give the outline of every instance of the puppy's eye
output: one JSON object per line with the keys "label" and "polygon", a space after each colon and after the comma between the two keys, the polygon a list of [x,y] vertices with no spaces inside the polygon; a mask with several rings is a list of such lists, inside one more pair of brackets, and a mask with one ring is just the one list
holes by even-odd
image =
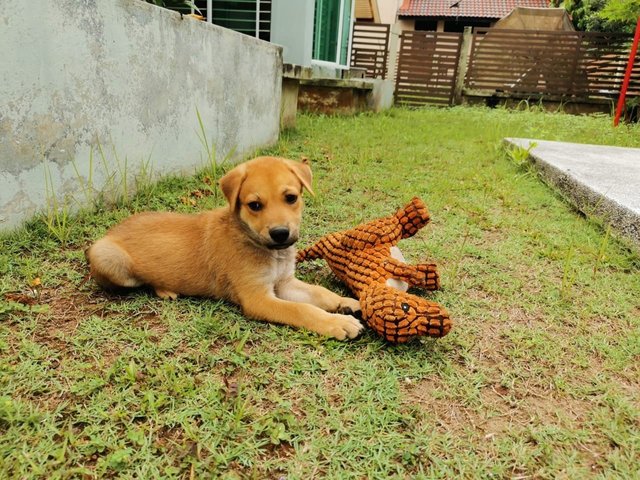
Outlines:
{"label": "puppy's eye", "polygon": [[295,204],[298,198],[298,196],[294,194],[287,194],[286,196],[285,194],[285,199],[286,203],[291,204],[291,205]]}
{"label": "puppy's eye", "polygon": [[408,312],[410,308],[409,304],[405,303],[403,303],[402,302],[401,307],[404,312]]}
{"label": "puppy's eye", "polygon": [[263,206],[260,202],[256,201],[251,201],[253,202],[249,202],[247,205],[252,211],[256,212],[261,210]]}

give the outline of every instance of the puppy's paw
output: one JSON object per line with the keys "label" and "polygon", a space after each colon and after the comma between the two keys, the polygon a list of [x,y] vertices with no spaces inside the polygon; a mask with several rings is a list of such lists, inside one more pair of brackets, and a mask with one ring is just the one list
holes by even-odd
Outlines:
{"label": "puppy's paw", "polygon": [[361,306],[359,301],[355,299],[347,297],[341,297],[339,305],[337,311],[337,313],[349,315],[357,315],[361,310]]}
{"label": "puppy's paw", "polygon": [[173,300],[177,299],[178,295],[177,293],[170,291],[160,289],[156,288],[155,291],[156,295],[161,298],[167,300]]}
{"label": "puppy's paw", "polygon": [[330,319],[321,333],[335,338],[339,340],[351,339],[357,337],[363,329],[363,326],[359,320],[352,316],[339,314],[332,314]]}

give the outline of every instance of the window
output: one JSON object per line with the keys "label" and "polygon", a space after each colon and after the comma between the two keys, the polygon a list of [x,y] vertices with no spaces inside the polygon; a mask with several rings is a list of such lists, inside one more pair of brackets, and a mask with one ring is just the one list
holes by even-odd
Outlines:
{"label": "window", "polygon": [[415,23],[415,30],[418,31],[437,31],[438,20],[416,20]]}
{"label": "window", "polygon": [[313,59],[317,61],[326,62],[348,67],[350,35],[352,24],[354,0],[315,0],[315,13],[313,47]]}
{"label": "window", "polygon": [[[268,41],[270,40],[271,4],[271,0],[237,0],[233,1],[219,0],[195,0],[195,4],[208,21],[220,26]],[[210,13],[208,7],[210,7]]]}

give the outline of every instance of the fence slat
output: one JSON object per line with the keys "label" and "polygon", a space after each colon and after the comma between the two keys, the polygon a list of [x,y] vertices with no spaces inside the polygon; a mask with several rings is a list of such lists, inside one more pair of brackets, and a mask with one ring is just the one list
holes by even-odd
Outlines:
{"label": "fence slat", "polygon": [[435,105],[451,105],[452,103],[463,35],[454,33],[414,31],[410,32],[402,32],[396,78],[395,103],[412,106]]}
{"label": "fence slat", "polygon": [[[616,98],[619,92],[630,49],[631,35],[593,32],[554,32],[477,28],[474,32],[465,83],[465,88],[509,93],[557,96],[574,96],[583,99]],[[640,64],[632,77],[631,96],[640,96]]]}
{"label": "fence slat", "polygon": [[370,78],[386,78],[387,74],[387,65],[388,47],[390,31],[390,25],[386,24],[381,24],[357,22],[353,26],[352,44],[351,53],[351,66],[357,68],[362,68],[366,70],[366,76]]}

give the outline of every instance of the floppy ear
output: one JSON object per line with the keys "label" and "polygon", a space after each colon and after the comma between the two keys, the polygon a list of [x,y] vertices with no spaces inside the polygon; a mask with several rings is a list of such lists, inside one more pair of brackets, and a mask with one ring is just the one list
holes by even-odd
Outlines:
{"label": "floppy ear", "polygon": [[239,193],[242,184],[246,177],[246,168],[244,164],[241,164],[230,171],[219,180],[219,185],[229,204],[232,211],[235,211]]}
{"label": "floppy ear", "polygon": [[315,195],[311,186],[312,182],[312,173],[309,164],[309,162],[306,158],[300,162],[290,160],[286,160],[289,167],[298,178],[302,184],[302,185],[312,196],[316,196]]}

